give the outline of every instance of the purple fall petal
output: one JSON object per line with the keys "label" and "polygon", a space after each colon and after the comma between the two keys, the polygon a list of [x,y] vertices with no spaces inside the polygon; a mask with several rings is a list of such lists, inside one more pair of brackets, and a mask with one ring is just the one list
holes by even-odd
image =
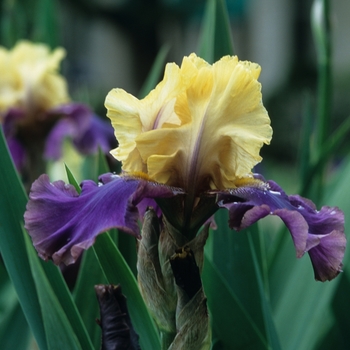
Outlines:
{"label": "purple fall petal", "polygon": [[48,175],[43,174],[33,183],[24,217],[25,221],[25,227],[32,238],[33,243],[40,257],[45,260],[52,259],[55,264],[65,263],[67,265],[76,261],[83,250],[89,248],[94,242],[97,235],[111,228],[115,227],[135,236],[139,236],[139,229],[137,221],[139,217],[137,206],[144,198],[163,197],[175,196],[176,192],[173,188],[136,178],[118,176],[111,174],[105,174],[100,177],[100,186],[90,180],[83,181],[81,194],[79,195],[73,186],[66,184],[62,181],[50,182]]}
{"label": "purple fall petal", "polygon": [[94,114],[87,130],[83,133],[78,134],[77,137],[73,137],[73,142],[76,147],[80,153],[85,154],[92,154],[97,153],[98,149],[101,148],[102,152],[106,154],[114,147],[116,146],[116,139],[114,135],[114,130],[110,122],[104,122],[102,119],[95,115]]}
{"label": "purple fall petal", "polygon": [[229,190],[218,194],[218,205],[229,210],[229,226],[237,230],[245,228],[251,225],[267,215],[275,215],[281,218],[291,233],[296,250],[297,257],[300,258],[305,252],[309,253],[313,266],[315,274],[315,278],[322,281],[334,279],[341,270],[345,250],[346,240],[344,232],[344,216],[342,211],[335,207],[322,207],[320,211],[317,211],[314,204],[309,200],[297,195],[287,196],[283,190],[273,181],[267,181],[255,186],[247,186]]}
{"label": "purple fall petal", "polygon": [[308,251],[314,270],[316,280],[325,281],[330,279],[329,276],[333,276],[334,277],[338,275],[343,265],[342,263],[338,263],[342,261],[344,254],[346,242],[346,238],[342,232],[334,230],[329,234],[322,237],[318,237],[319,241],[318,245]]}
{"label": "purple fall petal", "polygon": [[58,114],[63,116],[55,125],[46,139],[45,158],[57,160],[62,157],[62,147],[64,139],[68,137],[72,139],[73,143],[79,152],[83,154],[92,154],[97,152],[99,147],[100,147],[105,154],[116,145],[113,144],[116,142],[113,129],[110,123],[102,121],[98,116],[94,115],[92,111],[85,105],[77,103],[70,103],[72,104],[63,105],[50,111],[51,114]]}
{"label": "purple fall petal", "polygon": [[92,113],[88,107],[82,104],[74,103],[69,103],[71,104],[62,105],[50,111],[50,114],[57,114],[63,116],[57,122],[47,137],[45,149],[45,158],[56,160],[61,158],[64,139],[68,137],[73,139],[79,136],[79,134],[85,132],[91,123]]}
{"label": "purple fall petal", "polygon": [[44,155],[46,159],[58,160],[62,157],[62,153],[63,143],[65,138],[74,136],[76,130],[73,123],[69,120],[65,119],[60,119],[55,125],[52,129],[48,136],[46,140]]}
{"label": "purple fall petal", "polygon": [[25,113],[20,109],[16,108],[10,108],[5,114],[3,118],[3,123],[2,125],[5,137],[7,138],[9,137],[13,137],[16,133],[16,125],[18,121],[25,117]]}
{"label": "purple fall petal", "polygon": [[16,137],[16,132],[17,130],[16,123],[25,116],[22,110],[15,108],[10,108],[4,116],[4,120],[2,125],[7,144],[12,158],[15,165],[18,171],[21,171],[24,165],[26,157],[26,152],[22,144]]}
{"label": "purple fall petal", "polygon": [[26,159],[26,152],[24,148],[20,142],[15,138],[13,137],[9,137],[6,141],[12,158],[14,163],[17,170],[20,171],[23,169]]}

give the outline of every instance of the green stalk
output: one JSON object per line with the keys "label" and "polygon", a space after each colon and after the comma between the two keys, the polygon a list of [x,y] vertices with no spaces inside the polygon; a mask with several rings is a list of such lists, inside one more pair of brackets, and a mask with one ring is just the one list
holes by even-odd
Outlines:
{"label": "green stalk", "polygon": [[[311,18],[312,30],[316,47],[318,66],[318,93],[317,120],[316,143],[316,154],[321,150],[328,139],[329,133],[331,113],[331,95],[332,91],[331,76],[331,58],[332,54],[331,49],[331,40],[330,35],[331,31],[330,26],[330,0],[315,0],[312,7]],[[318,200],[322,197],[325,166],[323,166],[320,170],[316,179],[316,195]]]}
{"label": "green stalk", "polygon": [[161,344],[161,349],[163,350],[167,350],[170,346],[174,339],[176,335],[177,334],[172,333],[160,332]]}
{"label": "green stalk", "polygon": [[326,159],[329,159],[337,150],[349,133],[350,131],[350,116],[344,120],[344,121],[332,134],[327,141],[320,150],[317,157],[314,161],[310,161],[308,172],[305,176],[303,180],[303,185],[299,192],[303,196],[307,196],[309,192],[308,190],[312,184],[312,179],[318,175],[327,162]]}

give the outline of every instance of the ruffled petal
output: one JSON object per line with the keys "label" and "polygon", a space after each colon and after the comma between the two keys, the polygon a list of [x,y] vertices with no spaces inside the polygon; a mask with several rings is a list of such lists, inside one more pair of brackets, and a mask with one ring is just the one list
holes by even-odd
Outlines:
{"label": "ruffled petal", "polygon": [[314,270],[316,280],[325,281],[330,279],[329,275],[330,276],[337,276],[341,271],[342,265],[344,264],[340,263],[343,259],[345,249],[346,241],[345,235],[340,231],[333,230],[330,234],[319,237],[317,237],[318,243],[315,247],[309,250],[308,251]]}
{"label": "ruffled petal", "polygon": [[275,215],[280,217],[290,231],[295,247],[298,259],[308,251],[312,262],[315,274],[315,278],[322,281],[334,279],[341,270],[345,250],[346,240],[344,232],[344,215],[342,211],[336,207],[322,207],[320,211],[316,210],[315,205],[309,200],[297,195],[287,196],[283,190],[273,181],[264,182],[260,181],[250,185],[224,191],[220,192],[218,196],[218,206],[229,209],[229,227],[239,230],[247,227],[264,217],[268,215]]}
{"label": "ruffled petal", "polygon": [[224,57],[212,66],[193,54],[184,58],[180,69],[184,89],[177,97],[174,107],[174,111],[181,121],[181,126],[157,129],[139,135],[136,139],[137,148],[143,161],[147,166],[148,175],[157,181],[171,185],[182,187],[189,191],[196,187],[195,192],[199,192],[205,188],[214,188],[221,189],[234,187],[238,179],[250,173],[253,166],[260,162],[261,158],[259,152],[264,143],[268,144],[272,136],[269,117],[262,103],[261,86],[257,80],[260,70],[259,65],[239,61],[237,57]]}
{"label": "ruffled petal", "polygon": [[90,180],[83,181],[81,194],[78,194],[74,187],[61,181],[51,183],[47,175],[42,175],[33,183],[24,217],[25,221],[25,227],[32,238],[33,243],[40,257],[45,260],[52,259],[55,264],[65,263],[67,265],[75,262],[83,250],[89,248],[94,242],[97,235],[111,228],[115,227],[127,233],[139,237],[139,231],[138,222],[139,214],[137,207],[144,199],[158,197],[171,197],[179,192],[175,189],[138,178],[122,177],[108,173],[101,176],[99,185]]}
{"label": "ruffled petal", "polygon": [[106,106],[120,146],[111,153],[123,163],[124,172],[141,171],[147,173],[154,181],[183,188],[192,196],[210,188],[219,189],[234,187],[237,180],[251,172],[252,167],[262,160],[258,152],[264,144],[268,144],[272,136],[269,117],[262,103],[261,86],[257,80],[261,67],[253,63],[239,61],[236,56],[227,56],[212,65],[193,54],[184,58],[180,68],[173,64],[167,64],[163,81],[142,101],[119,89],[111,90],[106,99]]}
{"label": "ruffled petal", "polygon": [[52,51],[47,45],[41,44],[36,44],[23,40],[18,42],[12,50],[7,50],[0,47],[0,88],[1,92],[0,97],[0,111],[15,107],[25,110],[27,115],[36,114],[40,112],[44,112],[63,103],[67,103],[69,99],[66,80],[58,72],[60,63],[66,54],[64,48],[57,48]]}
{"label": "ruffled petal", "polygon": [[110,91],[106,98],[105,105],[107,109],[107,116],[111,119],[119,145],[118,148],[111,152],[114,157],[123,163],[123,170],[127,172],[141,171],[145,171],[144,163],[139,154],[136,148],[136,138],[141,134],[156,129],[165,127],[170,125],[175,126],[180,124],[180,120],[175,114],[173,109],[176,97],[182,88],[178,65],[172,64],[168,64],[166,67],[163,80],[144,99],[140,100],[125,91],[121,89],[114,89]]}

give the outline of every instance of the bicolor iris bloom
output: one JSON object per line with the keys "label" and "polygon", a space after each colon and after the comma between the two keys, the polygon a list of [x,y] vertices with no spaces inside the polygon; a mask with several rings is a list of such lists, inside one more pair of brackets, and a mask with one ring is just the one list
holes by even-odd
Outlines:
{"label": "bicolor iris bloom", "polygon": [[257,79],[260,73],[260,66],[250,62],[239,61],[236,56],[226,56],[212,65],[193,54],[184,58],[180,67],[173,63],[167,64],[163,80],[142,101],[120,89],[113,89],[107,96],[105,104],[120,146],[110,152],[122,163],[122,175],[106,174],[100,176],[99,184],[89,181],[83,181],[80,195],[72,186],[60,181],[51,183],[47,175],[43,175],[33,184],[25,216],[25,225],[40,256],[44,259],[52,259],[56,263],[73,263],[83,250],[92,245],[97,235],[112,227],[116,227],[136,237],[140,237],[138,222],[143,216],[147,207],[155,207],[159,216],[189,240],[193,239],[202,225],[211,221],[214,213],[221,208],[229,210],[229,226],[237,230],[247,227],[267,215],[276,215],[281,218],[291,233],[298,258],[308,251],[314,270],[316,280],[332,280],[341,271],[346,241],[344,233],[344,217],[342,211],[335,207],[322,207],[319,212],[310,200],[297,196],[288,196],[274,181],[265,181],[261,175],[251,173],[253,167],[261,161],[260,150],[263,144],[269,144],[272,134],[269,117],[262,103],[261,86]]}
{"label": "bicolor iris bloom", "polygon": [[0,46],[0,124],[2,124],[10,151],[17,168],[21,169],[26,160],[26,152],[29,144],[34,142],[40,144],[40,140],[46,140],[44,153],[46,158],[57,160],[60,156],[63,139],[68,136],[72,138],[74,144],[81,153],[86,154],[96,152],[99,146],[107,153],[112,145],[113,129],[99,118],[85,105],[78,103],[72,103],[69,98],[66,80],[59,72],[59,65],[65,54],[64,48],[57,48],[51,52],[48,46],[41,44],[35,44],[28,41],[19,41],[12,51]]}

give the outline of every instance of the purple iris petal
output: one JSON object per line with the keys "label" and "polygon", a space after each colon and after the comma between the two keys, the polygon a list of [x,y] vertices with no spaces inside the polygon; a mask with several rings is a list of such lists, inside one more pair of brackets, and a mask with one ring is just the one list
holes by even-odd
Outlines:
{"label": "purple iris petal", "polygon": [[297,195],[287,196],[283,190],[273,181],[269,181],[255,186],[247,186],[229,190],[219,193],[218,198],[218,206],[229,209],[229,226],[237,230],[245,228],[251,225],[260,219],[268,215],[275,215],[280,217],[290,231],[296,249],[297,257],[300,258],[307,251],[311,259],[315,274],[315,279],[323,281],[333,279],[341,271],[346,242],[346,238],[344,232],[344,215],[342,211],[335,207],[322,207],[320,211],[317,211],[314,204],[309,200]]}
{"label": "purple iris petal", "polygon": [[26,152],[21,142],[15,137],[17,129],[16,123],[25,116],[22,110],[15,108],[11,108],[4,114],[4,120],[2,125],[7,144],[12,158],[15,165],[19,172],[23,167],[26,159]]}
{"label": "purple iris petal", "polygon": [[93,115],[89,126],[87,130],[83,133],[77,134],[79,135],[72,140],[74,144],[80,153],[85,154],[92,154],[97,153],[98,149],[101,148],[102,152],[106,154],[116,145],[116,139],[114,135],[114,130],[110,122],[104,122],[102,119],[95,115]]}
{"label": "purple iris petal", "polygon": [[338,231],[334,230],[329,234],[322,237],[317,237],[319,241],[318,245],[315,248],[308,250],[309,255],[311,260],[314,267],[315,277],[317,280],[324,281],[331,279],[330,275],[335,277],[340,272],[342,265],[338,263],[342,261],[344,255],[345,245],[346,241],[343,232]]}
{"label": "purple iris petal", "polygon": [[6,111],[6,112],[3,118],[3,128],[4,134],[6,138],[13,137],[16,133],[16,129],[17,131],[16,125],[18,121],[25,117],[25,113],[21,109],[17,108],[11,108]]}
{"label": "purple iris petal", "polygon": [[176,189],[137,178],[123,177],[111,174],[104,174],[98,179],[102,182],[98,185],[90,180],[83,181],[81,194],[79,195],[73,186],[66,184],[62,181],[50,182],[48,176],[43,174],[33,183],[24,217],[25,221],[25,227],[32,238],[33,243],[40,257],[46,260],[51,258],[56,265],[62,262],[67,265],[76,261],[83,249],[89,248],[94,242],[97,235],[111,228],[115,227],[135,236],[139,236],[139,229],[137,221],[139,217],[137,206],[144,198],[165,197],[170,197],[177,194]]}
{"label": "purple iris petal", "polygon": [[45,158],[57,160],[62,157],[62,147],[64,139],[68,137],[72,139],[73,143],[81,154],[88,154],[97,153],[99,146],[105,154],[114,146],[115,140],[113,128],[110,123],[102,121],[98,116],[94,115],[92,111],[85,105],[77,103],[65,104],[50,111],[50,114],[59,114],[63,116],[55,125],[46,139]]}
{"label": "purple iris petal", "polygon": [[20,171],[23,169],[26,159],[26,152],[24,148],[20,142],[15,138],[13,137],[8,137],[6,141],[13,161],[17,170]]}

